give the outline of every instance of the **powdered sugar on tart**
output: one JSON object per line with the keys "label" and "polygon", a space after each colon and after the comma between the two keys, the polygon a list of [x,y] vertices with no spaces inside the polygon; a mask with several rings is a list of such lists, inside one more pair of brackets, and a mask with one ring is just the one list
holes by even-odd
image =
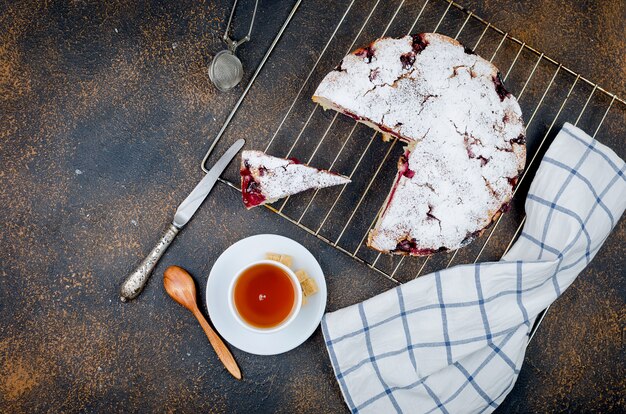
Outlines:
{"label": "powdered sugar on tart", "polygon": [[518,102],[504,87],[495,66],[446,36],[426,33],[397,39],[383,38],[345,57],[337,68],[326,76],[315,92],[313,100],[328,108],[337,110],[380,131],[387,137],[394,136],[408,143],[405,154],[400,161],[398,175],[382,213],[368,239],[368,246],[384,252],[418,255],[459,248],[478,236],[507,206],[525,162],[525,131]]}
{"label": "powdered sugar on tart", "polygon": [[260,151],[247,150],[242,152],[241,170],[240,168],[243,201],[247,208],[250,208],[267,203],[271,203],[281,198],[310,189],[316,189],[347,183],[351,181],[346,177],[323,170],[318,169],[299,163],[293,159],[287,159],[270,156]]}

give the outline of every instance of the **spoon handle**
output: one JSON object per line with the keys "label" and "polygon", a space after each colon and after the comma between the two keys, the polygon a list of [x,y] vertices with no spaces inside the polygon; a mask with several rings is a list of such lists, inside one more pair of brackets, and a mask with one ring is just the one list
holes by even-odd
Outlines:
{"label": "spoon handle", "polygon": [[217,355],[226,368],[236,379],[240,380],[242,377],[240,370],[232,354],[221,339],[210,326],[200,311],[196,308],[193,313],[202,327]]}

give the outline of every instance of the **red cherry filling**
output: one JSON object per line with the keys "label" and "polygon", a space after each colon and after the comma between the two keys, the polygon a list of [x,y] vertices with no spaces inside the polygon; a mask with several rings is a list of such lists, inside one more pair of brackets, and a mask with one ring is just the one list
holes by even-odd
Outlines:
{"label": "red cherry filling", "polygon": [[417,54],[424,50],[428,45],[428,42],[424,39],[424,35],[422,34],[415,34],[417,35],[412,35],[413,41],[412,47],[414,52]]}
{"label": "red cherry filling", "polygon": [[373,82],[378,76],[380,72],[381,71],[377,68],[370,71],[369,78],[370,82]]}
{"label": "red cherry filling", "polygon": [[347,111],[343,111],[344,115],[348,116],[356,121],[358,121],[362,119],[362,118],[354,114]]}
{"label": "red cherry filling", "polygon": [[504,86],[499,71],[497,75],[493,77],[493,81],[495,86],[495,89],[501,101],[502,101],[511,94],[506,90]]}
{"label": "red cherry filling", "polygon": [[507,178],[508,181],[512,188],[515,188],[517,185],[518,184],[519,176],[515,176],[517,177],[511,177]]}
{"label": "red cherry filling", "polygon": [[408,69],[412,66],[415,61],[415,53],[409,53],[403,54],[400,56],[400,60],[404,69]]}
{"label": "red cherry filling", "polygon": [[403,240],[397,244],[396,249],[401,251],[410,252],[413,250],[417,250],[417,246],[415,238],[410,240],[406,239],[404,240]]}
{"label": "red cherry filling", "polygon": [[[396,132],[389,128],[384,126],[385,125],[378,125],[379,128],[383,131],[391,135],[392,135],[401,140],[406,141],[406,139],[401,136]],[[397,128],[403,125],[401,124],[403,123],[398,123],[395,127]]]}
{"label": "red cherry filling", "polygon": [[400,251],[419,256],[424,256],[432,254],[438,252],[447,250],[444,246],[436,250],[427,248],[418,248],[416,239],[412,239],[405,239],[399,242],[394,250],[395,251]]}
{"label": "red cherry filling", "polygon": [[[241,176],[242,190],[242,196],[244,205],[249,208],[262,204],[266,199],[263,194],[262,194],[258,184],[254,179],[251,174],[249,168],[242,168],[240,171]],[[245,167],[247,163],[244,162]]]}
{"label": "red cherry filling", "polygon": [[521,133],[518,137],[511,140],[510,139],[510,143],[515,143],[520,145],[524,145],[526,143],[526,139],[524,135],[522,134]]}
{"label": "red cherry filling", "polygon": [[369,47],[362,48],[356,51],[355,54],[356,56],[363,57],[367,60],[367,63],[371,63],[372,59],[374,56],[374,50],[370,47],[372,46],[367,46]]}
{"label": "red cherry filling", "polygon": [[408,159],[409,155],[409,151],[406,151],[400,158],[398,165],[399,170],[399,174],[406,177],[410,179],[414,177],[415,173],[415,171],[411,170],[409,166],[409,162]]}
{"label": "red cherry filling", "polygon": [[403,54],[400,56],[400,60],[404,69],[408,69],[413,66],[416,58],[416,54],[420,53],[429,45],[422,34],[417,34],[412,36],[412,47],[413,51],[408,53]]}

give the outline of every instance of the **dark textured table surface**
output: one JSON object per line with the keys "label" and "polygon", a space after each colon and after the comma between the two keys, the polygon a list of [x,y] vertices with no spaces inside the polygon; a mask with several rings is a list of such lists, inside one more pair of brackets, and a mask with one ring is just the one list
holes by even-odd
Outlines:
{"label": "dark textured table surface", "polygon": [[[326,274],[329,296],[327,309],[333,310],[361,301],[395,285],[390,281],[264,208],[245,211],[236,191],[219,183],[196,216],[167,252],[144,293],[134,303],[120,304],[116,291],[124,275],[142,258],[169,220],[177,205],[202,176],[198,163],[242,91],[219,93],[211,85],[205,72],[211,57],[223,47],[220,39],[231,2],[219,1],[1,2],[0,9],[0,209],[2,220],[0,247],[0,412],[65,412],[88,411],[133,412],[346,412],[318,330],[296,350],[278,356],[260,357],[232,349],[245,377],[239,384],[225,372],[193,317],[164,294],[161,278],[166,265],[177,264],[189,269],[202,293],[211,264],[226,247],[244,236],[267,232],[288,235],[316,254]],[[626,411],[624,238],[626,230],[623,218],[589,267],[551,309],[529,347],[518,382],[500,410],[504,412]],[[621,97],[626,96],[626,4],[622,1],[461,1],[463,6]],[[252,143],[266,142],[345,6],[346,2],[304,2],[284,39],[285,45],[269,63],[248,97],[227,141],[241,134]],[[262,0],[252,41],[241,48],[247,81],[294,3]],[[624,158],[624,110],[609,116],[598,137]],[[398,17],[413,16],[421,1],[407,1]],[[238,16],[246,21],[251,2],[245,1]],[[367,12],[373,2],[364,0],[354,11]],[[519,224],[520,213],[511,212],[510,219]],[[236,179],[232,165],[225,177]],[[379,8],[392,11],[397,1]]]}

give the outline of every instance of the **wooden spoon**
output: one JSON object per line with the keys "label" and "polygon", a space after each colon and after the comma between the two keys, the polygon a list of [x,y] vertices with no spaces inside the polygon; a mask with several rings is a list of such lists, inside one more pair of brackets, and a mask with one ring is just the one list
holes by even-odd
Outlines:
{"label": "wooden spoon", "polygon": [[196,293],[195,284],[189,273],[183,268],[176,266],[169,266],[164,273],[164,286],[166,291],[174,300],[194,314],[207,336],[218,357],[222,362],[228,371],[238,380],[242,378],[240,370],[232,355],[224,343],[221,339],[210,326],[200,311],[196,301]]}

